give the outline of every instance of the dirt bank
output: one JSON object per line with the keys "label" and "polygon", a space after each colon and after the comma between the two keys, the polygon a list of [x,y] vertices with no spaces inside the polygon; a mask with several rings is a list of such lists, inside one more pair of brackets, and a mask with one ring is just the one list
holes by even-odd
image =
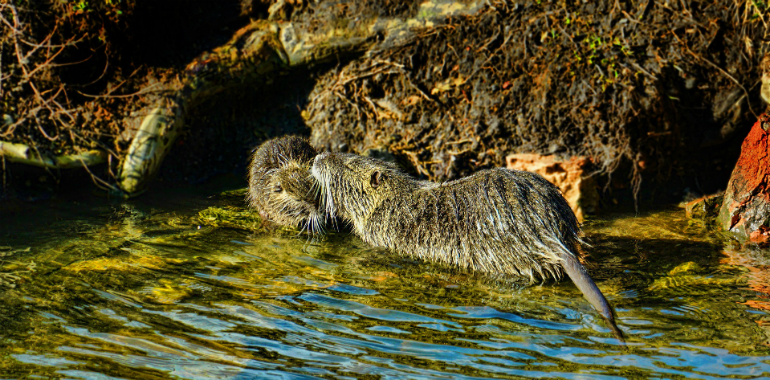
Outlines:
{"label": "dirt bank", "polygon": [[[198,181],[220,172],[241,172],[250,147],[271,136],[284,133],[309,133],[318,146],[336,151],[362,152],[369,148],[387,148],[414,172],[434,180],[452,179],[484,167],[501,166],[509,153],[534,153],[590,157],[598,174],[611,191],[644,189],[681,194],[682,189],[706,193],[724,186],[740,149],[740,142],[763,107],[759,100],[759,59],[764,53],[769,10],[761,3],[720,0],[669,2],[639,1],[595,3],[538,2],[490,2],[475,14],[415,25],[410,39],[378,41],[363,56],[341,57],[336,62],[294,71],[265,87],[235,86],[191,109],[186,129],[174,146],[161,171],[160,179]],[[366,19],[419,19],[427,8],[419,1],[374,0],[361,2],[339,1],[312,3],[293,1],[154,2],[134,0],[98,2],[34,0],[20,4],[12,2],[0,5],[1,24],[0,141],[26,145],[44,157],[97,150],[104,153],[104,164],[89,168],[102,187],[113,183],[137,126],[131,121],[185,73],[189,63],[204,64],[211,53],[251,21],[270,18],[276,23],[299,23],[308,28],[330,25],[354,28]],[[437,2],[437,7],[452,7],[455,2]]]}
{"label": "dirt bank", "polygon": [[749,3],[692,1],[678,2],[643,1],[584,3],[525,1],[494,3],[478,16],[450,19],[445,25],[427,29],[408,45],[383,49],[326,73],[312,94],[307,116],[315,144],[329,149],[360,152],[373,147],[388,147],[415,171],[433,180],[453,179],[484,167],[502,166],[508,153],[536,153],[591,157],[602,175],[616,174],[616,187],[630,186],[636,191],[644,183],[661,185],[676,177],[676,187],[707,191],[726,184],[741,139],[763,107],[759,99],[759,62],[764,48],[766,10]]}

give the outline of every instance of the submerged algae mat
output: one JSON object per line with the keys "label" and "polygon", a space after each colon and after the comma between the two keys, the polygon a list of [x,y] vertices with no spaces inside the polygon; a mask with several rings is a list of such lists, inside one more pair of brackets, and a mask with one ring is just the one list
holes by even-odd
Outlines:
{"label": "submerged algae mat", "polygon": [[0,231],[0,269],[4,280],[0,293],[0,377],[100,379],[351,378],[475,378],[480,377],[627,378],[757,378],[770,375],[770,351],[766,329],[770,316],[761,306],[767,297],[750,285],[757,273],[723,253],[722,243],[703,226],[689,224],[679,209],[640,215],[618,215],[587,221],[586,230],[593,247],[588,258],[594,279],[615,306],[629,345],[623,350],[570,281],[525,287],[499,279],[488,279],[396,257],[342,233],[316,239],[283,230],[270,230],[255,223],[245,230],[236,225],[212,227],[212,210],[238,210],[239,196],[209,198],[175,194],[161,199],[141,198],[127,202],[58,200],[43,204],[4,206]]}

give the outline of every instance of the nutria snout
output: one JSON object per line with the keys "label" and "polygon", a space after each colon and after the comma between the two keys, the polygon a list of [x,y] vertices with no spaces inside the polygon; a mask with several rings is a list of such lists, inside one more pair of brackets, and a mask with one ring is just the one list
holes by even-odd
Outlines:
{"label": "nutria snout", "polygon": [[310,172],[316,151],[305,138],[294,136],[286,136],[266,141],[256,148],[251,160],[249,172],[249,190],[246,198],[249,206],[258,210],[262,218],[282,225],[294,227],[313,233],[323,232],[325,217],[319,209],[319,186]]}

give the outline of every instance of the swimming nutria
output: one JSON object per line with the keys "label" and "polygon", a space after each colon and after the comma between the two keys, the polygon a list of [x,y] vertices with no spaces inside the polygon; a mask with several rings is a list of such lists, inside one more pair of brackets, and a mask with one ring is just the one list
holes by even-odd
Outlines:
{"label": "swimming nutria", "polygon": [[527,276],[532,280],[553,278],[558,280],[564,271],[607,322],[617,338],[622,341],[622,334],[615,323],[613,310],[576,256],[577,249],[583,243],[580,237],[581,232],[575,215],[557,188],[539,175],[529,172],[500,169],[484,170],[466,178],[444,183],[419,181],[405,174],[393,164],[371,158],[347,154],[322,153],[315,158],[312,173],[321,185],[321,203],[328,213],[350,223],[355,233],[367,243],[388,248],[421,259],[488,273]]}
{"label": "swimming nutria", "polygon": [[246,198],[249,206],[258,210],[262,219],[272,221],[282,225],[296,227],[312,233],[323,231],[324,215],[319,211],[318,188],[317,183],[310,172],[312,161],[317,152],[306,139],[296,136],[285,136],[265,141],[257,148],[252,157],[249,172],[249,190]]}

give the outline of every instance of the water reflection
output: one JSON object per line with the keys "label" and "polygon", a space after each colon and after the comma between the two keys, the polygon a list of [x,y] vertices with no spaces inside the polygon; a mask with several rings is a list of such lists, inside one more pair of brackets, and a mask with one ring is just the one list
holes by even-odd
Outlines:
{"label": "water reflection", "polygon": [[197,203],[172,203],[168,206],[100,203],[58,208],[69,221],[45,225],[43,234],[0,231],[3,259],[0,269],[11,286],[2,286],[0,366],[3,376],[98,379],[152,379],[156,378],[223,379],[268,378],[436,378],[535,377],[578,379],[693,378],[757,378],[770,376],[770,352],[767,343],[766,293],[761,293],[762,261],[755,258],[753,267],[722,253],[723,243],[703,226],[688,224],[679,209],[635,217],[610,217],[589,222],[586,229],[594,247],[589,253],[596,282],[618,310],[619,325],[628,337],[628,347],[621,347],[576,288],[569,283],[526,286],[503,279],[492,279],[401,258],[369,247],[345,233],[315,241],[284,232],[259,232],[202,226],[195,213],[220,199]]}

